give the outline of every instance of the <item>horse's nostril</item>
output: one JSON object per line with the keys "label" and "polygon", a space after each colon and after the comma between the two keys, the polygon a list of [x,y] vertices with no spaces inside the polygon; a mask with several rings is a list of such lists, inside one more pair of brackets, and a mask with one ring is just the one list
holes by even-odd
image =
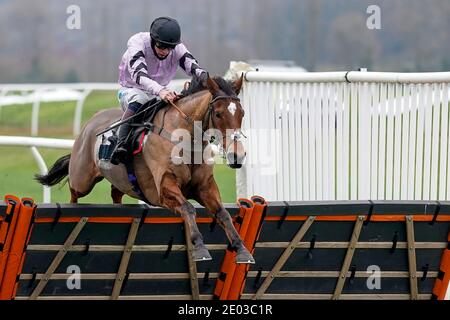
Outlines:
{"label": "horse's nostril", "polygon": [[242,166],[242,164],[228,164],[229,167],[233,169],[240,169]]}
{"label": "horse's nostril", "polygon": [[226,157],[227,159],[227,163],[230,165],[237,165],[241,166],[243,164],[244,160],[246,157],[246,153],[240,155],[234,152],[230,152],[232,153],[228,153]]}

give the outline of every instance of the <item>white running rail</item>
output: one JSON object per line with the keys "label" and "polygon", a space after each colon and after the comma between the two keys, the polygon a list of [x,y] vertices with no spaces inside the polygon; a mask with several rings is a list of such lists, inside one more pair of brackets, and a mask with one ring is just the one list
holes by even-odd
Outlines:
{"label": "white running rail", "polygon": [[[15,146],[28,147],[31,151],[34,158],[38,166],[39,170],[41,174],[48,174],[48,168],[42,156],[37,148],[40,147],[58,149],[72,149],[74,140],[66,139],[37,138],[35,137],[8,136],[0,136],[0,147],[5,146]],[[51,203],[51,188],[43,185],[43,203]]]}
{"label": "white running rail", "polygon": [[[114,91],[120,88],[119,84],[115,83],[51,83],[47,84],[0,84],[0,111],[7,104],[13,104],[17,103],[24,104],[32,104],[31,131],[31,136],[38,136],[40,103],[45,100],[45,96],[53,93],[56,94],[50,97],[51,101],[76,101],[76,105],[73,122],[73,136],[78,135],[81,129],[81,121],[84,104],[87,97],[94,91]],[[169,83],[169,87],[178,92],[182,90],[184,84],[189,79],[175,79]],[[7,95],[12,92],[20,92],[23,94],[27,92],[33,92],[27,96],[20,96],[16,100]],[[60,94],[57,94],[58,90]]]}

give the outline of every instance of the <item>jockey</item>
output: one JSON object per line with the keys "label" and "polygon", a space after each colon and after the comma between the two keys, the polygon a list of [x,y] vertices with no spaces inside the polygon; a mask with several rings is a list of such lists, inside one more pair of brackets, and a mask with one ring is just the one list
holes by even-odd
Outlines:
{"label": "jockey", "polygon": [[[201,68],[196,60],[180,40],[181,34],[180,26],[176,20],[168,17],[159,17],[152,22],[149,32],[143,32],[135,34],[128,40],[127,49],[122,58],[119,68],[119,81],[120,87],[118,96],[123,113],[122,120],[126,119],[135,114],[143,104],[156,97],[168,102],[176,100],[177,94],[166,87],[174,77],[179,65],[188,76],[197,77],[202,81],[207,79],[207,72]],[[111,157],[111,163],[116,164],[125,160],[127,152],[124,144],[130,130],[130,122],[125,122],[118,128],[118,144]]]}

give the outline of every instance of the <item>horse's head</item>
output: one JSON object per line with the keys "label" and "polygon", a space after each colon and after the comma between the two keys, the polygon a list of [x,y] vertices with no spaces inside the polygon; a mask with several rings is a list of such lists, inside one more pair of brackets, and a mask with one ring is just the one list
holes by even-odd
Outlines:
{"label": "horse's head", "polygon": [[215,78],[213,79],[208,76],[206,83],[208,89],[212,95],[209,107],[209,114],[210,128],[216,129],[220,131],[222,139],[222,145],[225,150],[227,165],[234,169],[241,168],[246,155],[244,147],[241,141],[242,136],[241,129],[242,119],[244,115],[244,110],[238,97],[240,91],[243,83],[243,74],[239,79],[231,83],[221,78]]}

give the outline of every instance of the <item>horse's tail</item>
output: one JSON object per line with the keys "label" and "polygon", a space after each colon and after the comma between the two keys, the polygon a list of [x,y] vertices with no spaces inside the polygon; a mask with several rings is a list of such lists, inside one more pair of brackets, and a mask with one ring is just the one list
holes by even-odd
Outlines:
{"label": "horse's tail", "polygon": [[52,186],[58,183],[65,177],[68,175],[69,168],[69,164],[71,153],[58,159],[54,164],[46,175],[42,175],[36,174],[35,178],[40,184],[48,186]]}

